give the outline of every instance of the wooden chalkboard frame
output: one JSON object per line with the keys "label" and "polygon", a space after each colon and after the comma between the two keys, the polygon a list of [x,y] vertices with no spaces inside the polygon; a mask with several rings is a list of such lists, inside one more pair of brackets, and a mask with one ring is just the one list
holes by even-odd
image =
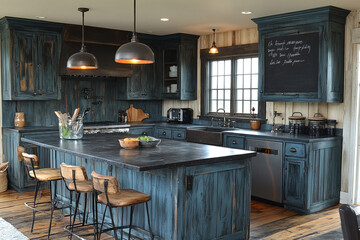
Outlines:
{"label": "wooden chalkboard frame", "polygon": [[264,53],[263,64],[264,68],[263,83],[264,83],[263,88],[266,93],[270,93],[295,94],[300,92],[303,93],[317,93],[319,89],[319,78],[318,74],[319,70],[320,40],[319,31],[313,31],[311,32],[304,32],[292,34],[285,34],[274,36],[268,36],[264,38]]}

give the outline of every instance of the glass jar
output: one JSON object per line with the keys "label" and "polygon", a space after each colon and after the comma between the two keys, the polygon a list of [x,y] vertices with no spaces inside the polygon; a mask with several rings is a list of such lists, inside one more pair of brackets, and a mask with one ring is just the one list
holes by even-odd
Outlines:
{"label": "glass jar", "polygon": [[330,136],[335,136],[336,132],[336,120],[327,120],[327,134]]}
{"label": "glass jar", "polygon": [[[292,116],[289,117],[289,130],[290,134],[303,134],[306,132],[305,121],[306,118],[304,116],[303,117],[301,112],[293,112]],[[299,116],[294,116],[297,114],[299,114]]]}
{"label": "glass jar", "polygon": [[79,118],[73,121],[74,120],[69,119],[65,121],[59,121],[59,135],[61,139],[81,139],[83,136],[84,129],[83,128],[83,121],[81,117],[79,117]]}
{"label": "glass jar", "polygon": [[320,113],[316,113],[314,116],[314,117],[309,118],[309,135],[312,136],[322,136],[326,134],[325,127],[326,122],[326,118],[321,115]]}
{"label": "glass jar", "polygon": [[16,112],[15,115],[14,122],[14,126],[17,127],[24,127],[25,123],[25,121],[24,112]]}

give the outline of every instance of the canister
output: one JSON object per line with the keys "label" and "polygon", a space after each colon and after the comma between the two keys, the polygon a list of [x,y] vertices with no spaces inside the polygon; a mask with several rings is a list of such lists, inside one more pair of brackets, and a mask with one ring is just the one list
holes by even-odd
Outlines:
{"label": "canister", "polygon": [[312,136],[322,136],[326,134],[326,129],[325,127],[326,123],[326,119],[323,115],[319,113],[315,113],[314,116],[309,118],[309,135]]}
{"label": "canister", "polygon": [[328,119],[326,122],[327,126],[327,135],[331,136],[335,136],[336,132],[336,120],[332,120]]}
{"label": "canister", "polygon": [[289,117],[289,126],[290,134],[303,134],[306,132],[305,121],[306,117],[303,116],[301,112],[293,112],[292,116]]}

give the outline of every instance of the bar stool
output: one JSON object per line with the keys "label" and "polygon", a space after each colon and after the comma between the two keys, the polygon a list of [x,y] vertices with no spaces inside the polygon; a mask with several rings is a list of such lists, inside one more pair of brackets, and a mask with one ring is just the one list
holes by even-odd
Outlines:
{"label": "bar stool", "polygon": [[[105,209],[103,215],[100,231],[98,231],[98,239],[100,239],[102,231],[103,232],[109,231],[113,230],[115,239],[118,240],[117,234],[116,230],[121,229],[121,239],[123,239],[123,229],[129,228],[129,235],[128,239],[130,240],[131,236],[131,229],[136,226],[132,226],[132,219],[135,205],[145,203],[146,207],[150,239],[154,239],[154,237],[151,229],[149,212],[148,205],[148,201],[151,200],[151,196],[147,194],[131,189],[120,189],[119,184],[115,177],[111,176],[105,176],[98,174],[94,171],[91,173],[95,195],[96,209],[96,224],[97,222],[97,203],[105,205]],[[116,227],[114,221],[112,210],[112,208],[122,207],[126,207],[131,206],[130,215],[130,222],[129,226],[120,226]],[[109,207],[110,214],[112,226],[112,228],[102,230],[103,226],[107,209]]]}
{"label": "bar stool", "polygon": [[[81,226],[85,226],[86,219],[86,215],[87,199],[88,193],[92,193],[93,191],[92,181],[88,179],[85,168],[82,166],[75,166],[69,165],[65,163],[60,164],[61,175],[65,184],[66,188],[70,191],[70,201],[71,207],[72,205],[72,196],[74,191],[76,195],[76,199],[75,208],[73,219],[71,218],[72,214],[72,207],[70,209],[70,221],[69,228],[67,225],[64,229],[70,233],[70,240],[72,236],[81,237],[73,232],[74,231],[76,216],[79,210],[79,203],[80,197],[83,192],[84,196],[84,206],[82,223],[76,225],[76,227]],[[94,202],[93,200],[92,208],[93,216],[93,220],[95,223],[95,217]],[[95,224],[94,226],[94,240],[96,237]],[[91,234],[85,234],[84,237]]]}
{"label": "bar stool", "polygon": [[[33,202],[27,202],[24,205],[33,210],[33,217],[32,221],[31,232],[33,232],[34,225],[35,219],[35,212],[45,212],[36,207],[41,204],[51,203],[50,216],[50,221],[48,229],[48,240],[50,235],[53,216],[53,214],[56,202],[56,181],[61,180],[62,178],[60,173],[60,169],[56,168],[45,168],[39,169],[39,161],[37,156],[33,154],[29,154],[25,152],[25,148],[21,146],[17,146],[17,153],[19,161],[23,161],[25,166],[27,170],[28,175],[32,178],[36,180],[35,193]],[[50,188],[50,201],[36,202],[37,197],[41,184],[45,182],[49,182]],[[54,197],[52,195],[52,184],[55,180]],[[28,204],[32,203],[32,207]]]}

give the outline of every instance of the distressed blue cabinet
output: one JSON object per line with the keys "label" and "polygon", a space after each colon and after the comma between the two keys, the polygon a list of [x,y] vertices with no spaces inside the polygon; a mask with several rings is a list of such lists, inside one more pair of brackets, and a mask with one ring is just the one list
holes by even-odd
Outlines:
{"label": "distressed blue cabinet", "polygon": [[[161,93],[162,99],[197,100],[197,40],[199,36],[186,34],[173,34],[162,37],[162,55],[163,61],[162,72],[163,70]],[[177,67],[177,75],[175,76],[170,75],[170,67],[175,66]],[[172,85],[176,85],[176,92],[171,92],[171,84]],[[169,88],[170,92],[167,92]]]}
{"label": "distressed blue cabinet", "polygon": [[1,40],[1,57],[2,63],[1,67],[2,71],[1,75],[2,79],[2,92],[3,100],[43,100],[58,99],[60,96],[60,78],[58,72],[58,65],[60,56],[62,24],[5,17],[0,20]]}
{"label": "distressed blue cabinet", "polygon": [[37,134],[52,134],[58,130],[54,130],[40,131],[37,128],[32,131],[21,131],[14,129],[6,128],[2,128],[3,136],[3,148],[4,160],[9,163],[8,176],[9,182],[9,186],[19,192],[28,191],[33,191],[35,186],[35,181],[29,177],[27,173],[23,163],[18,161],[17,150],[17,146],[23,146],[28,153],[32,153],[36,154],[39,158],[40,164],[40,168],[48,167],[50,166],[49,155],[49,150],[44,148],[29,144],[20,142],[21,137]]}
{"label": "distressed blue cabinet", "polygon": [[284,162],[284,203],[301,208],[303,208],[305,204],[305,183],[306,177],[305,175],[307,171],[305,170],[306,166],[306,162],[305,159],[300,159],[285,157]]}
{"label": "distressed blue cabinet", "polygon": [[129,132],[131,134],[137,135],[150,136],[154,136],[154,126],[143,126],[139,127],[131,126]]}
{"label": "distressed blue cabinet", "polygon": [[118,80],[116,89],[117,93],[116,95],[118,100],[149,100],[160,99],[160,89],[161,69],[162,61],[161,54],[162,54],[160,42],[156,36],[141,34],[138,35],[140,42],[146,44],[153,50],[155,57],[155,62],[152,64],[142,64],[138,65],[134,64],[131,67],[133,73],[131,77],[124,79]]}
{"label": "distressed blue cabinet", "polygon": [[[259,101],[265,101],[315,102],[343,102],[344,80],[344,37],[346,17],[350,11],[330,6],[319,8],[259,18],[252,19],[258,25],[259,37]],[[308,49],[308,51],[298,50],[303,47]],[[293,50],[289,46],[294,46]],[[291,45],[292,41],[295,45]]]}
{"label": "distressed blue cabinet", "polygon": [[168,127],[156,126],[155,129],[155,137],[162,138],[178,140],[185,141],[186,137],[186,129],[182,129],[174,127]]}
{"label": "distressed blue cabinet", "polygon": [[223,146],[233,148],[241,149],[245,149],[245,137],[237,136],[239,135],[234,135],[224,134],[223,139]]}

